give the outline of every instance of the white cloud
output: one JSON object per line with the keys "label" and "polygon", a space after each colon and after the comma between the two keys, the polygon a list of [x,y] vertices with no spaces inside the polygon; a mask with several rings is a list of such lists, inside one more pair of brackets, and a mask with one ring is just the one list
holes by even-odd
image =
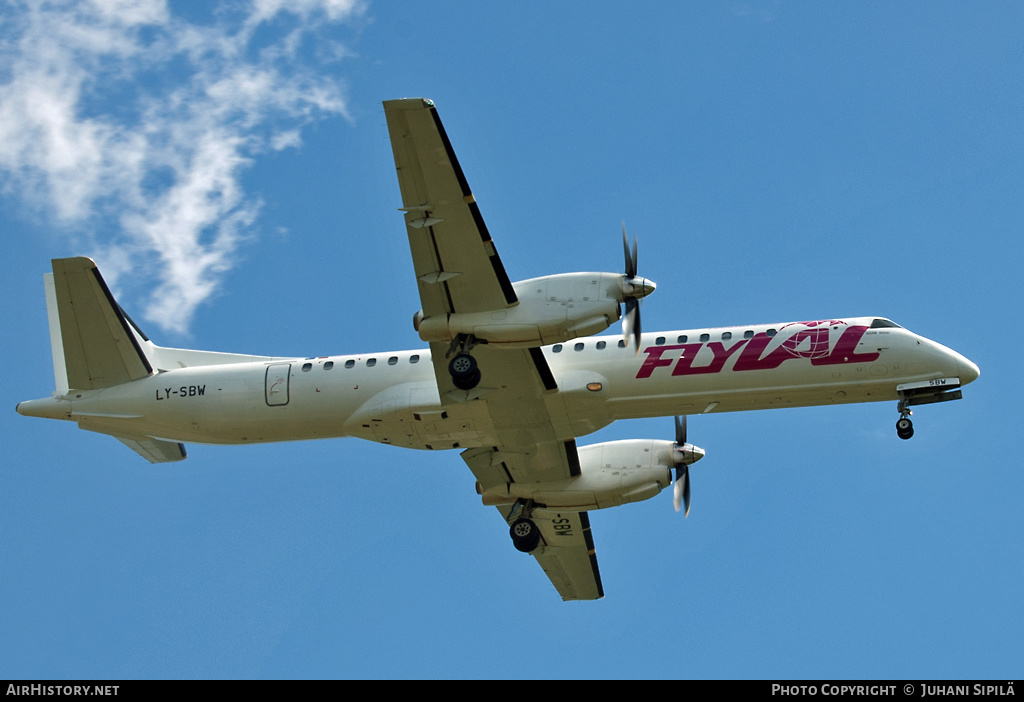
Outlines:
{"label": "white cloud", "polygon": [[[0,187],[67,230],[91,234],[93,252],[110,281],[149,270],[159,281],[143,316],[168,330],[185,333],[195,309],[214,292],[251,229],[260,208],[259,198],[244,192],[239,177],[260,152],[299,146],[301,127],[313,120],[348,114],[340,85],[297,59],[301,45],[333,24],[360,16],[364,3],[354,0],[259,0],[220,7],[212,24],[191,23],[173,15],[164,0],[37,0],[13,3],[0,18]],[[288,30],[264,31],[279,20]]]}

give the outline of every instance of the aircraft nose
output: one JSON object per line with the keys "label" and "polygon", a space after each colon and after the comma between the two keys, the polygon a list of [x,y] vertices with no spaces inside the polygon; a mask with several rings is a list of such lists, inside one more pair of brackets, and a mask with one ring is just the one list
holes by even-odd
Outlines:
{"label": "aircraft nose", "polygon": [[957,363],[959,370],[959,376],[963,386],[977,379],[980,375],[980,370],[977,365],[965,357],[958,355]]}

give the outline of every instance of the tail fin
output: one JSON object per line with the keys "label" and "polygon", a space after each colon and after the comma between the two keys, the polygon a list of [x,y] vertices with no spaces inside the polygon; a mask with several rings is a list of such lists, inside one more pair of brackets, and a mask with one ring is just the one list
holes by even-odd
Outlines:
{"label": "tail fin", "polygon": [[153,373],[153,366],[132,330],[128,318],[115,301],[94,262],[87,257],[52,259],[53,275],[46,280],[47,301],[57,394],[65,394],[69,387],[83,390],[109,387],[149,376]]}

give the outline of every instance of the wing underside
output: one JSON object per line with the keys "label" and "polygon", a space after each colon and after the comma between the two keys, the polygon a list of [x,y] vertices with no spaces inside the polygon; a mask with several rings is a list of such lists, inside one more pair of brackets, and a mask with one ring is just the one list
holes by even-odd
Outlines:
{"label": "wing underside", "polygon": [[445,314],[497,310],[516,304],[518,300],[433,104],[421,99],[392,100],[384,103],[401,192],[410,245],[424,314],[429,317]]}
{"label": "wing underside", "polygon": [[[602,598],[604,594],[589,519],[588,512],[575,512],[555,511],[536,509],[531,518],[540,529],[542,537],[541,544],[532,554],[552,583],[563,600],[592,600]],[[503,507],[498,509],[506,519],[511,508]]]}
{"label": "wing underside", "polygon": [[[386,101],[384,105],[401,193],[405,221],[424,318],[462,313],[502,311],[519,303],[467,181],[431,100],[416,99]],[[491,445],[467,449],[462,455],[483,489],[508,483],[562,480],[581,474],[573,429],[555,378],[541,348],[497,348],[480,343],[471,350],[482,376],[478,385],[470,390],[456,388],[448,371],[449,343],[433,341],[429,346],[442,405],[468,407],[482,419],[481,424],[493,428]],[[586,512],[555,513],[535,508],[531,517],[542,533],[541,545],[532,553],[564,599],[595,599],[603,595]],[[498,509],[507,520],[513,506],[506,505]]]}

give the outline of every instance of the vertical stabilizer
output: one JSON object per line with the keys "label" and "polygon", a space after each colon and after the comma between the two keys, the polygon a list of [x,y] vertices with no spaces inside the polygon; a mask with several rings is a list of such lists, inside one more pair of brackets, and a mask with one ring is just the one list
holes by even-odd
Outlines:
{"label": "vertical stabilizer", "polygon": [[[57,327],[55,331],[51,300],[51,285],[47,286],[48,308],[50,312],[51,342],[54,346],[55,377],[58,388],[95,389],[113,386],[152,375],[153,368],[122,311],[115,301],[94,262],[88,257],[53,259],[52,300],[56,309]],[[63,358],[64,374],[57,367],[60,354]]]}

